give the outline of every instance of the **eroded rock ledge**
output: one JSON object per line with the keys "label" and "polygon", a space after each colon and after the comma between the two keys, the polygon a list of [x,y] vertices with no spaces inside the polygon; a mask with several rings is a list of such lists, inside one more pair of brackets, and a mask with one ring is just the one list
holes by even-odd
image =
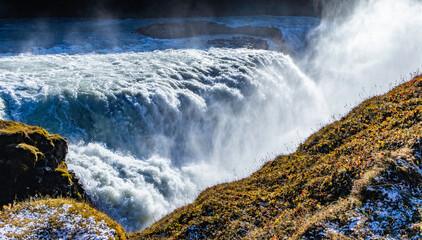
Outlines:
{"label": "eroded rock ledge", "polygon": [[[255,46],[259,46],[258,48],[262,49],[264,48],[260,38],[265,38],[271,40],[279,51],[282,51],[284,43],[283,35],[280,29],[274,27],[258,26],[252,26],[230,27],[224,24],[208,21],[184,21],[182,22],[160,23],[156,23],[141,27],[136,30],[136,32],[146,36],[161,39],[173,39],[193,37],[208,35],[237,35],[250,36],[248,37],[242,37],[241,41],[229,40],[228,43],[232,45],[237,42],[241,43],[238,47],[243,47],[244,45]],[[210,40],[212,41],[216,41],[222,44],[228,41],[222,39]]]}
{"label": "eroded rock ledge", "polygon": [[16,200],[20,201],[35,196],[47,196],[56,197],[60,196],[73,198],[79,200],[87,199],[87,197],[81,183],[72,171],[68,171],[65,161],[65,157],[67,153],[67,141],[58,135],[50,135],[45,129],[11,121],[0,120],[0,206],[6,205]]}

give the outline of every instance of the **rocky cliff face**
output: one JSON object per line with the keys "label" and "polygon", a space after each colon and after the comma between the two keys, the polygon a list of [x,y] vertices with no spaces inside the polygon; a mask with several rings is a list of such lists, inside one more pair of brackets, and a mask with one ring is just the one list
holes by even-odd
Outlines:
{"label": "rocky cliff face", "polygon": [[11,203],[16,200],[23,200],[34,196],[69,197],[80,200],[87,198],[80,182],[75,176],[73,172],[69,171],[65,162],[65,158],[67,151],[67,144],[64,138],[57,135],[50,135],[44,128],[30,126],[20,123],[0,120],[0,206]]}
{"label": "rocky cliff face", "polygon": [[422,218],[420,209],[422,208],[422,165],[421,160],[422,143],[422,76],[419,76],[385,94],[365,101],[340,120],[321,129],[300,146],[296,152],[287,156],[280,156],[264,165],[261,169],[249,177],[236,182],[217,185],[202,192],[194,203],[176,210],[144,231],[130,235],[136,239],[265,239],[382,239],[422,239]]}

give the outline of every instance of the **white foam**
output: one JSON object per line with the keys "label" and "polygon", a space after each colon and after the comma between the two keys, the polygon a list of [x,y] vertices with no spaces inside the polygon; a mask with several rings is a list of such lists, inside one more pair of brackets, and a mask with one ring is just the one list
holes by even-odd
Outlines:
{"label": "white foam", "polygon": [[[83,54],[67,55],[62,53],[78,53],[57,47],[57,54],[46,54],[51,50],[30,55],[4,56],[0,58],[0,97],[3,103],[0,108],[3,117],[45,127],[50,131],[70,137],[69,165],[82,179],[88,191],[96,200],[100,207],[130,230],[139,230],[177,207],[194,200],[198,191],[217,183],[245,177],[259,167],[264,156],[271,159],[275,154],[292,151],[311,131],[317,123],[326,123],[330,114],[342,114],[363,98],[384,92],[402,75],[414,71],[420,64],[422,34],[421,3],[416,1],[362,0],[352,15],[340,22],[324,22],[311,37],[308,56],[297,65],[298,60],[277,52],[241,49],[216,49],[202,50],[186,49],[145,52],[109,53],[115,51],[162,49],[185,43],[168,40],[155,41],[145,38],[108,48],[88,46],[81,50]],[[310,25],[294,27],[292,22],[289,29],[293,41],[296,30],[301,33]],[[253,22],[257,25],[266,22],[258,17]],[[244,24],[235,20],[232,25]],[[85,45],[76,43],[75,49]],[[271,24],[281,28],[274,20]]]}
{"label": "white foam", "polygon": [[263,156],[277,154],[284,150],[285,145],[291,146],[293,139],[302,139],[316,123],[325,120],[324,102],[314,83],[302,73],[290,57],[281,53],[261,50],[235,49],[215,49],[205,50],[171,50],[140,53],[65,55],[23,55],[0,58],[1,97],[7,101],[7,111],[11,119],[39,125],[70,138],[69,166],[76,171],[99,206],[130,230],[138,230],[177,207],[192,201],[199,190],[217,183],[244,177],[259,167]]}
{"label": "white foam", "polygon": [[171,166],[170,160],[154,156],[145,161],[140,160],[125,154],[114,153],[100,144],[92,143],[85,145],[81,144],[75,145],[71,145],[68,159],[69,167],[75,170],[85,184],[85,189],[101,209],[106,209],[109,215],[128,228],[127,230],[132,231],[143,227],[184,203],[191,199],[198,190],[193,182],[178,169]]}

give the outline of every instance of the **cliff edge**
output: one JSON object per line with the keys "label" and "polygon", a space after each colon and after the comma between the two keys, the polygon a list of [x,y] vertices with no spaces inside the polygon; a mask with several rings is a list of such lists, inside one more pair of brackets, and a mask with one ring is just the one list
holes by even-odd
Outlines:
{"label": "cliff edge", "polygon": [[94,209],[86,203],[87,197],[81,183],[73,172],[69,171],[65,162],[67,151],[67,141],[58,135],[51,135],[45,129],[16,122],[0,120],[0,239],[126,239],[126,234],[123,228],[104,214]]}
{"label": "cliff edge", "polygon": [[68,171],[65,161],[65,157],[67,153],[67,144],[65,140],[58,135],[51,135],[44,129],[40,127],[31,126],[11,121],[0,120],[0,206],[38,196],[63,197],[68,197],[80,200],[86,200],[87,197],[81,183],[72,171]]}
{"label": "cliff edge", "polygon": [[247,178],[235,182],[218,185],[207,189],[200,194],[194,203],[180,208],[141,232],[132,234],[133,239],[321,239],[394,238],[421,238],[422,178],[421,152],[422,148],[422,76],[419,76],[385,94],[365,101],[340,120],[326,126],[306,140],[295,153],[285,156],[280,156],[264,165],[261,169]]}
{"label": "cliff edge", "polygon": [[[422,76],[417,76],[410,81],[395,88],[388,93],[365,101],[340,120],[330,124],[311,136],[292,154],[278,157],[247,178],[235,182],[218,185],[207,189],[200,194],[194,203],[180,208],[141,232],[130,234],[131,239],[353,239],[402,238],[417,239],[422,238],[422,162]],[[78,238],[127,238],[123,228],[103,214],[82,203],[67,199],[49,199],[48,197],[64,196],[82,200],[85,194],[75,175],[68,171],[64,160],[67,150],[66,140],[57,135],[51,135],[44,129],[14,122],[0,120],[0,160],[1,200],[3,204],[29,198],[37,195],[48,196],[45,200],[23,202],[4,206],[0,213],[0,238],[19,238],[23,237],[48,238],[73,237]]]}

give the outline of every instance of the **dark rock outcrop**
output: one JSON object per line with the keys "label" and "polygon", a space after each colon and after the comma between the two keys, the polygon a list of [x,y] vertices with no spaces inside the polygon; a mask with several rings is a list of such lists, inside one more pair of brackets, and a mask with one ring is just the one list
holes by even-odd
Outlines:
{"label": "dark rock outcrop", "polygon": [[56,197],[58,196],[69,197],[80,200],[87,199],[87,197],[80,182],[72,171],[68,171],[65,161],[65,157],[67,153],[67,144],[65,140],[58,135],[50,135],[45,129],[11,121],[0,120],[0,206],[11,203],[16,200],[23,200],[35,196],[49,196]]}
{"label": "dark rock outcrop", "polygon": [[183,22],[156,23],[141,27],[136,30],[136,32],[146,36],[162,39],[172,39],[193,37],[207,35],[242,35],[266,38],[272,41],[277,46],[278,50],[282,49],[284,44],[283,35],[280,29],[274,27],[258,26],[252,26],[230,27],[224,24],[208,21],[185,21]]}
{"label": "dark rock outcrop", "polygon": [[242,48],[255,49],[259,49],[268,50],[269,48],[268,42],[265,40],[257,38],[242,36],[240,37],[233,37],[228,39],[224,38],[215,39],[207,41],[207,44],[213,47],[226,48]]}

